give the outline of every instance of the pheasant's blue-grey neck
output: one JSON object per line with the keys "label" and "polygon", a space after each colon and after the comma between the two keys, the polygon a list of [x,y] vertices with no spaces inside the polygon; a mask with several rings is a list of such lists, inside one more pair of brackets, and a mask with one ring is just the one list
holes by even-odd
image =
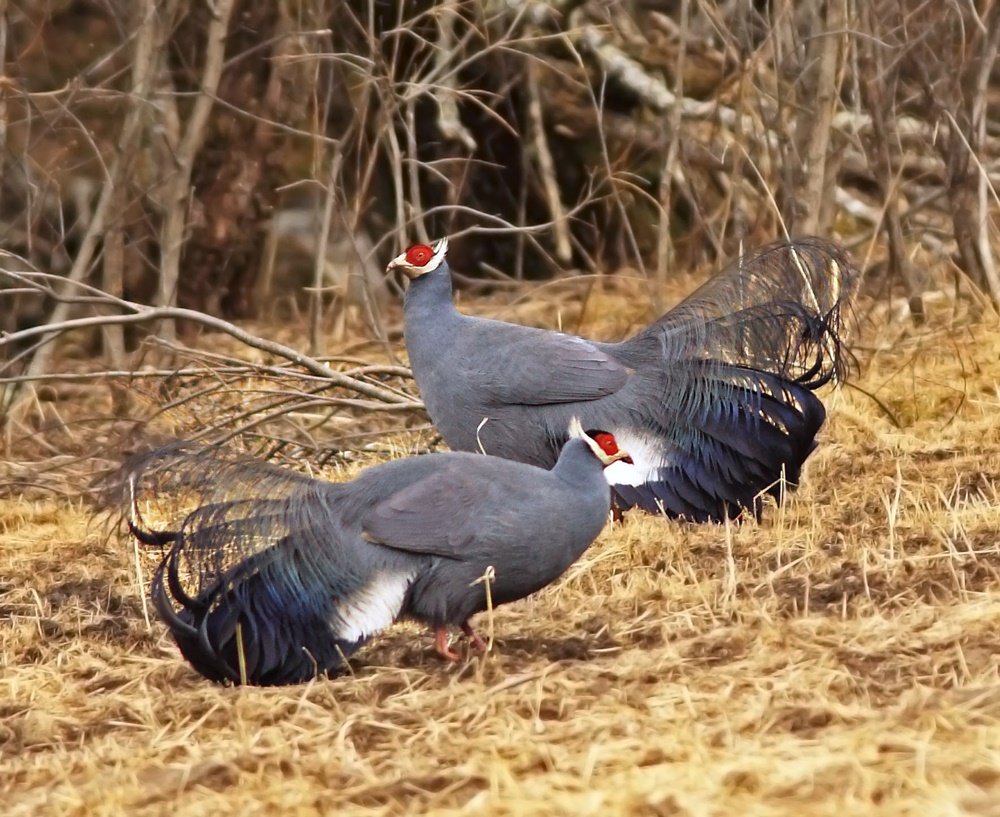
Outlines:
{"label": "pheasant's blue-grey neck", "polygon": [[[552,470],[478,454],[446,453],[403,459],[368,468],[348,483],[329,483],[248,458],[235,458],[216,448],[196,449],[182,444],[153,452],[132,464],[130,483],[131,530],[142,543],[170,546],[153,579],[151,591],[155,609],[192,665],[211,680],[267,685],[298,682],[336,671],[369,637],[403,616],[434,626],[438,652],[457,661],[447,644],[447,626],[460,626],[478,648],[483,646],[468,620],[487,606],[487,571],[491,604],[499,605],[525,597],[559,578],[595,539],[608,518],[610,495],[603,467],[628,458],[607,432],[584,432],[577,423]],[[135,513],[151,491],[198,499],[198,507],[174,530],[151,530]]]}
{"label": "pheasant's blue-grey neck", "polygon": [[411,247],[388,265],[410,278],[404,305],[406,343],[414,376],[432,421],[453,450],[476,451],[546,467],[556,461],[570,416],[579,416],[584,426],[606,428],[631,455],[634,464],[618,463],[605,470],[618,510],[638,506],[648,511],[698,521],[720,520],[748,509],[759,516],[764,493],[780,499],[785,486],[795,486],[826,414],[815,390],[844,374],[843,331],[859,276],[841,250],[820,238],[777,242],[739,258],[650,326],[621,343],[601,343],[565,334],[460,314],[453,305],[446,241]]}

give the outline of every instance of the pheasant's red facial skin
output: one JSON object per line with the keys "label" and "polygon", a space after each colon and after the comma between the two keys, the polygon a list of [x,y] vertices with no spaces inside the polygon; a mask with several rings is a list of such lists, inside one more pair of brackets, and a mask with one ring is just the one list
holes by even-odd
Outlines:
{"label": "pheasant's red facial skin", "polygon": [[616,440],[610,433],[604,432],[600,432],[595,435],[594,439],[606,454],[611,455],[618,453],[618,448]]}
{"label": "pheasant's red facial skin", "polygon": [[633,464],[631,457],[626,454],[622,456],[616,439],[611,433],[604,431],[591,430],[586,432],[595,442],[604,454],[608,456],[627,463]]}
{"label": "pheasant's red facial skin", "polygon": [[405,256],[406,262],[415,267],[421,267],[428,263],[433,256],[433,250],[429,245],[419,244],[411,247],[406,251]]}

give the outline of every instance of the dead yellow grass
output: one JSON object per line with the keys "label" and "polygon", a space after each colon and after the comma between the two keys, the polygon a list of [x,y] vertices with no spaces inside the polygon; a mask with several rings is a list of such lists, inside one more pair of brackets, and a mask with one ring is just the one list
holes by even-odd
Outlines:
{"label": "dead yellow grass", "polygon": [[897,429],[871,400],[850,388],[827,397],[832,416],[798,494],[758,526],[698,528],[640,517],[608,531],[562,581],[536,597],[497,611],[495,653],[455,668],[440,663],[420,629],[398,625],[360,654],[352,677],[271,690],[220,688],[189,671],[159,624],[144,621],[129,547],[88,528],[87,510],[62,503],[0,505],[0,658],[0,810],[6,815],[398,814],[589,815],[1000,815],[1000,337],[994,324],[930,328],[866,333],[861,387],[876,394],[902,425]]}

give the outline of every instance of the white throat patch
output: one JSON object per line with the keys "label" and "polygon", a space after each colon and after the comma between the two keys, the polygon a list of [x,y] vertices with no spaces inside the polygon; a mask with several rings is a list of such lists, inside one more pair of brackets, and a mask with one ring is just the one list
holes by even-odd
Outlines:
{"label": "white throat patch", "polygon": [[607,482],[611,485],[620,485],[639,486],[656,479],[658,470],[669,464],[662,452],[662,442],[633,432],[614,430],[613,433],[622,450],[627,451],[633,462],[631,463],[619,460],[606,467],[603,472]]}

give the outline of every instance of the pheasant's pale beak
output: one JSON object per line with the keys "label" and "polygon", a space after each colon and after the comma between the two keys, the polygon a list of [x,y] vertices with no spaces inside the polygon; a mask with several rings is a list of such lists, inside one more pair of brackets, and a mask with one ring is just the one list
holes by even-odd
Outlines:
{"label": "pheasant's pale beak", "polygon": [[401,270],[408,278],[417,277],[411,274],[413,267],[407,261],[407,254],[405,251],[390,261],[386,268],[386,274],[391,273],[397,270]]}
{"label": "pheasant's pale beak", "polygon": [[609,453],[602,451],[602,455],[600,458],[605,467],[620,461],[630,464],[634,464],[630,455],[626,451],[619,449],[613,453]]}
{"label": "pheasant's pale beak", "polygon": [[630,464],[634,464],[632,459],[628,453],[620,449],[614,453],[609,454],[601,450],[597,455],[603,465],[607,467],[618,461]]}

